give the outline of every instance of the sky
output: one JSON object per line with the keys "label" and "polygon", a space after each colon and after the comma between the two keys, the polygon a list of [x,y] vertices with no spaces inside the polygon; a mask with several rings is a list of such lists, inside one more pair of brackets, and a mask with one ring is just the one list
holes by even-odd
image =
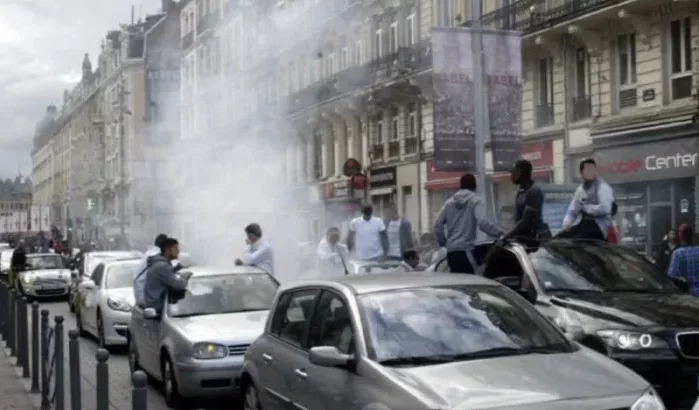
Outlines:
{"label": "sky", "polygon": [[82,61],[85,53],[89,53],[94,67],[100,44],[108,30],[118,29],[120,23],[128,23],[131,19],[131,5],[133,4],[136,18],[159,12],[161,0],[140,0],[134,3],[118,0],[0,0],[0,125],[0,178],[15,177],[20,170],[23,176],[31,176],[31,159],[32,139],[37,122],[44,116],[47,105],[54,104],[60,108],[64,89],[71,89],[80,78]]}

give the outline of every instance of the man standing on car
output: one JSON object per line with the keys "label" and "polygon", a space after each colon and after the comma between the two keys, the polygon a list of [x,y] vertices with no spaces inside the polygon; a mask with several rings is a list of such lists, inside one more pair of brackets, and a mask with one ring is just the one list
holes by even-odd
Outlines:
{"label": "man standing on car", "polygon": [[20,239],[17,246],[13,252],[11,259],[11,263],[9,279],[10,283],[13,287],[16,285],[14,280],[20,272],[26,268],[27,260],[27,253],[24,239]]}
{"label": "man standing on car", "polygon": [[354,255],[357,260],[379,262],[384,260],[388,245],[388,241],[386,229],[383,219],[373,216],[373,209],[372,205],[367,204],[362,207],[362,216],[355,218],[350,222],[349,229],[348,245],[350,249],[354,251]]}
{"label": "man standing on car", "polygon": [[388,260],[403,261],[403,253],[408,250],[413,248],[414,244],[412,232],[412,227],[409,221],[399,216],[396,206],[392,204],[388,208],[386,212],[387,218],[383,221],[386,228],[388,244],[387,254]]}
{"label": "man standing on car", "polygon": [[563,238],[577,238],[606,240],[610,228],[613,228],[613,219],[614,195],[612,188],[597,176],[596,163],[594,159],[588,158],[580,162],[579,169],[584,181],[575,192],[562,224],[564,229],[556,236]]}
{"label": "man standing on car", "polygon": [[321,240],[317,248],[317,256],[320,262],[318,267],[319,274],[325,276],[343,276],[348,273],[346,265],[349,254],[348,247],[340,242],[340,230],[335,227],[330,227],[327,232],[326,237]]}
{"label": "man standing on car", "polygon": [[686,280],[690,294],[694,296],[699,296],[699,246],[695,245],[694,236],[695,234],[693,228],[687,224],[683,224],[679,230],[679,238],[681,246],[672,253],[668,274],[671,277],[681,278]]}
{"label": "man standing on car", "polygon": [[274,273],[274,260],[272,248],[270,244],[262,238],[262,231],[260,226],[256,223],[250,223],[245,229],[246,237],[246,243],[250,246],[244,252],[241,258],[236,259],[234,262],[236,266],[254,266],[264,270],[272,276]]}
{"label": "man standing on car", "polygon": [[534,183],[532,179],[533,167],[530,161],[522,159],[516,162],[511,172],[511,179],[513,183],[519,186],[515,201],[514,226],[505,236],[507,238],[518,237],[522,237],[538,239],[545,239],[550,238],[550,232],[547,225],[543,221],[542,215],[544,200],[544,195],[540,187]]}
{"label": "man standing on car", "polygon": [[160,253],[149,258],[144,290],[144,299],[146,308],[154,308],[158,312],[162,311],[165,295],[169,292],[174,292],[183,291],[187,289],[188,280],[191,275],[177,274],[171,262],[178,259],[179,253],[179,244],[177,240],[173,238],[167,238],[161,242]]}
{"label": "man standing on car", "polygon": [[146,273],[148,266],[148,259],[161,253],[161,248],[167,239],[167,235],[161,233],[154,239],[154,246],[147,249],[141,261],[141,263],[137,271],[137,275],[134,280],[134,293],[136,304],[140,306],[145,306],[144,290],[146,281]]}
{"label": "man standing on car", "polygon": [[452,273],[459,273],[474,274],[477,265],[472,253],[475,247],[478,227],[488,235],[498,238],[504,234],[503,230],[495,224],[487,219],[485,207],[482,201],[475,193],[477,185],[475,176],[467,173],[462,176],[460,182],[460,190],[447,200],[435,219],[433,229],[438,245],[447,249],[447,262]]}

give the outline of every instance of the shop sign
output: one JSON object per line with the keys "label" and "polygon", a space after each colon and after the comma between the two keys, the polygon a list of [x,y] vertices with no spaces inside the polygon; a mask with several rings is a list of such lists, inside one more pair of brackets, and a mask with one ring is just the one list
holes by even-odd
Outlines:
{"label": "shop sign", "polygon": [[599,174],[608,182],[615,183],[671,179],[688,177],[697,175],[697,166],[699,162],[699,137],[674,140],[669,140],[653,143],[619,147],[601,150],[595,150],[593,157],[596,161]]}
{"label": "shop sign", "polygon": [[394,186],[397,184],[397,170],[395,166],[390,167],[375,169],[372,170],[370,176],[370,185],[371,189],[376,188]]}
{"label": "shop sign", "polygon": [[326,199],[330,199],[334,200],[352,198],[353,196],[353,190],[351,184],[349,180],[343,180],[341,181],[337,181],[326,185]]}

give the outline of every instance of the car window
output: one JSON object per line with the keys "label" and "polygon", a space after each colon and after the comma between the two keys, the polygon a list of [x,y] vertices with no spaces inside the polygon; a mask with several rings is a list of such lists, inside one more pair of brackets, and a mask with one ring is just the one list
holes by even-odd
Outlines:
{"label": "car window", "polygon": [[104,270],[104,264],[99,264],[94,270],[91,276],[91,280],[94,282],[97,287],[101,286]]}
{"label": "car window", "polygon": [[133,287],[133,282],[140,266],[139,260],[134,262],[112,264],[106,271],[106,278],[105,285],[107,289],[126,288]]}
{"label": "car window", "polygon": [[27,258],[27,270],[59,269],[63,269],[65,264],[64,259],[59,255],[29,255]]}
{"label": "car window", "polygon": [[467,360],[480,354],[523,354],[536,351],[557,352],[567,352],[573,349],[563,334],[531,306],[509,290],[494,286],[468,286],[429,287],[388,291],[359,295],[358,301],[367,326],[367,337],[370,354],[380,361],[418,357],[438,358],[442,360]]}
{"label": "car window", "polygon": [[[291,293],[288,304],[277,306],[283,313],[279,319],[279,324],[271,331],[281,339],[291,344],[301,347],[304,345],[303,341],[306,329],[311,316],[314,303],[319,292],[317,289],[305,289]],[[282,312],[275,312],[277,314]]]}
{"label": "car window", "polygon": [[634,251],[620,246],[597,246],[580,244],[573,246],[557,246],[543,247],[530,254],[530,260],[542,288],[549,292],[570,290],[577,291],[605,291],[612,292],[616,291],[651,292],[679,292],[679,290],[666,275],[661,272],[652,264]]}
{"label": "car window", "polygon": [[341,296],[332,291],[324,291],[318,304],[312,320],[309,333],[310,347],[319,346],[334,346],[341,352],[347,354],[353,354],[355,350],[354,337],[354,332],[352,327],[349,308]]}

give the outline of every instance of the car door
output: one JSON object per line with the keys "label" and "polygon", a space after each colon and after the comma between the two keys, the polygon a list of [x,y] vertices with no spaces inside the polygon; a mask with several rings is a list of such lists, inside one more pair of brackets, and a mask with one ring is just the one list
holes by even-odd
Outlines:
{"label": "car door", "polygon": [[81,286],[81,294],[80,298],[82,302],[80,314],[84,327],[88,329],[91,333],[96,334],[96,320],[99,288],[101,287],[103,280],[105,267],[104,264],[99,264],[94,270],[90,278],[94,285],[94,286],[89,289]]}
{"label": "car door", "polygon": [[[344,369],[323,367],[311,364],[307,354],[294,357],[294,371],[302,373],[306,377],[297,377],[293,379],[294,386],[292,396],[292,400],[297,404],[297,408],[312,410],[351,408],[356,407],[359,395],[355,394],[353,388],[357,383],[359,376]],[[355,331],[353,326],[347,301],[341,294],[330,290],[323,290],[316,307],[309,326],[308,339],[308,348],[319,346],[334,346],[341,352],[347,354],[354,354],[356,345]]]}
{"label": "car door", "polygon": [[294,379],[299,376],[295,372],[295,365],[300,357],[307,356],[306,339],[308,325],[314,305],[320,292],[318,288],[305,288],[291,291],[287,294],[279,296],[281,301],[277,304],[269,331],[265,336],[259,349],[255,349],[257,357],[250,358],[256,363],[257,375],[257,381],[260,385],[260,391],[265,397],[261,400],[266,404],[265,408],[282,409],[291,409],[296,408],[291,399]]}

